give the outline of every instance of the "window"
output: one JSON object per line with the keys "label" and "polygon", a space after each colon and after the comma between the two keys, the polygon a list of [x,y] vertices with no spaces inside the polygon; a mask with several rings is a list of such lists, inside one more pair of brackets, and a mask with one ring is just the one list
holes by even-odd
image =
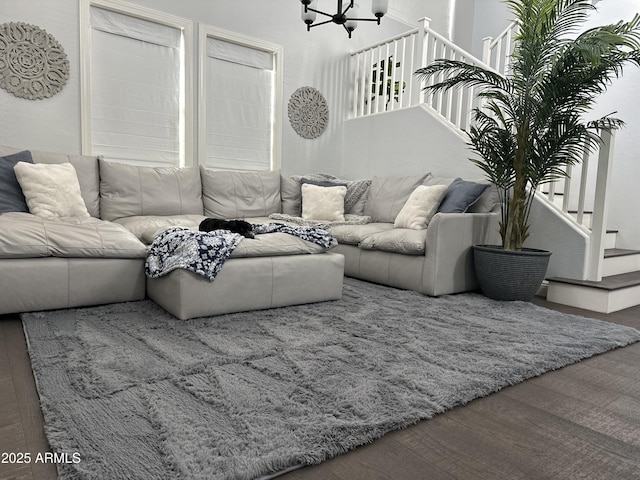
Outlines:
{"label": "window", "polygon": [[83,112],[83,152],[104,155],[107,159],[136,164],[182,166],[191,158],[190,120],[191,116],[191,96],[189,92],[191,22],[139,7],[109,0],[87,0],[83,17],[88,23],[83,30],[89,37],[82,42],[83,76],[82,100]]}
{"label": "window", "polygon": [[212,168],[242,170],[270,170],[280,168],[282,82],[281,69],[282,50],[279,46],[224,31],[200,25],[200,55],[199,150],[200,164]]}

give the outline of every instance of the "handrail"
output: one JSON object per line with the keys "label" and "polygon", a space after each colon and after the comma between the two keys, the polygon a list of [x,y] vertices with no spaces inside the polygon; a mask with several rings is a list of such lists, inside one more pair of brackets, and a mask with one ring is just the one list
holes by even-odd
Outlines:
{"label": "handrail", "polygon": [[493,70],[486,62],[477,58],[468,52],[458,46],[448,39],[431,28],[427,24],[426,29],[430,36],[436,39],[441,42],[454,52],[459,54],[467,59],[467,62],[475,65],[479,65],[485,68]]}
{"label": "handrail", "polygon": [[483,54],[482,56],[484,63],[490,65],[505,76],[508,72],[513,46],[513,39],[519,27],[518,23],[514,21],[509,24],[506,29],[497,36],[494,40],[492,37],[485,37],[483,40]]}
{"label": "handrail", "polygon": [[[494,48],[502,39],[509,35],[514,31],[515,31],[518,25],[516,21],[513,21],[494,39],[490,42],[489,46],[490,48]],[[488,37],[486,38],[490,38],[492,37]]]}
{"label": "handrail", "polygon": [[351,52],[350,56],[354,56],[377,47],[381,45],[385,45],[391,43],[395,41],[418,33],[418,28],[393,36],[374,45],[362,48],[353,52]]}

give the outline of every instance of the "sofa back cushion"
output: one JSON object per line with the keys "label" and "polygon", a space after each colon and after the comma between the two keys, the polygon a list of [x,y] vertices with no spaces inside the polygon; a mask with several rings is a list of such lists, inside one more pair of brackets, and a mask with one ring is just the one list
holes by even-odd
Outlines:
{"label": "sofa back cushion", "polygon": [[281,177],[279,171],[257,172],[223,171],[213,170],[201,167],[204,211],[204,216],[226,219],[238,219],[250,217],[266,217],[273,213],[282,213],[280,188]]}
{"label": "sofa back cushion", "polygon": [[174,167],[151,167],[135,166],[107,161],[100,159],[100,169],[101,219],[112,220],[124,217],[146,215],[165,215],[196,214],[201,215],[203,211],[202,200],[202,189],[199,169],[195,167],[180,168]]}
{"label": "sofa back cushion", "polygon": [[399,177],[395,176],[377,177],[373,178],[367,194],[366,202],[364,208],[364,215],[371,217],[373,222],[393,223],[396,217],[404,205],[411,194],[418,186],[423,184],[430,174],[425,172],[425,174]]}
{"label": "sofa back cushion", "polygon": [[299,181],[293,177],[286,177],[281,175],[281,190],[282,212],[284,214],[294,216],[300,216],[301,214],[302,205],[301,186]]}
{"label": "sofa back cushion", "polygon": [[[81,194],[89,214],[93,217],[100,218],[100,213],[99,174],[98,157],[86,155],[72,155],[61,153],[33,150],[29,150],[34,163],[45,163],[50,164],[71,163],[76,171],[80,186]],[[6,146],[0,146],[0,156],[21,151],[22,149]]]}
{"label": "sofa back cushion", "polygon": [[501,208],[499,193],[495,185],[490,185],[480,196],[475,203],[468,208],[467,212],[472,213],[478,213],[499,212]]}

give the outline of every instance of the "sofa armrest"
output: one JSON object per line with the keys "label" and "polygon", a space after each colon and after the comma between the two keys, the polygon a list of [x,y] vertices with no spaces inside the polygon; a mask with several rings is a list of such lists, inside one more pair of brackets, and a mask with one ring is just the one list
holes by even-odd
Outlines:
{"label": "sofa armrest", "polygon": [[499,223],[499,212],[486,213],[438,213],[432,219],[427,228],[425,244],[425,259],[423,277],[423,285],[424,293],[435,296],[461,292],[476,289],[477,285],[473,263],[472,244],[494,244],[499,243],[498,227]]}

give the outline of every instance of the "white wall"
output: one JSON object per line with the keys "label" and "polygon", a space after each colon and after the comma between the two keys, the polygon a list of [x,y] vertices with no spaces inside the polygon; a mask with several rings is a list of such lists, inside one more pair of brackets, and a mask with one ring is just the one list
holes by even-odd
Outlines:
{"label": "white wall", "polygon": [[344,125],[344,158],[340,171],[346,178],[369,178],[375,175],[400,175],[429,172],[437,176],[473,179],[483,177],[482,171],[468,160],[471,154],[464,141],[448,127],[436,120],[422,106],[349,120]]}
{"label": "white wall", "polygon": [[[313,28],[309,34],[300,18],[300,3],[292,0],[181,0],[132,0],[130,2],[221,28],[273,42],[284,46],[284,78],[283,153],[282,166],[285,173],[297,173],[314,171],[325,164],[326,159],[339,163],[341,156],[342,123],[347,95],[340,69],[345,67],[344,60],[349,52],[407,30],[407,26],[391,18],[384,18],[381,25],[365,22],[360,24],[350,40],[341,26],[329,25]],[[4,90],[0,91],[0,143],[27,148],[79,153],[81,148],[80,136],[79,29],[78,0],[0,0],[0,23],[20,21],[37,25],[50,33],[61,43],[69,58],[71,71],[70,79],[62,92],[47,100],[31,101],[15,97]],[[287,115],[286,103],[294,90],[306,85],[318,88],[325,96],[330,108],[330,120],[328,130],[318,139],[308,140],[299,137],[290,126]],[[319,0],[319,8],[329,10],[335,7],[335,1]],[[361,14],[366,14],[371,3],[362,1]]]}
{"label": "white wall", "polygon": [[416,28],[418,20],[424,17],[431,19],[430,26],[443,35],[449,38],[451,24],[453,16],[453,0],[431,0],[427,1],[421,0],[390,0],[388,14],[392,17],[405,23],[412,28]]}
{"label": "white wall", "polygon": [[[503,32],[513,19],[513,15],[502,0],[475,0],[475,7],[473,10],[473,21],[471,45],[468,47],[470,52],[476,57],[482,59],[483,43],[483,39],[487,37],[496,38],[499,34]],[[459,13],[464,16],[464,11]]]}

